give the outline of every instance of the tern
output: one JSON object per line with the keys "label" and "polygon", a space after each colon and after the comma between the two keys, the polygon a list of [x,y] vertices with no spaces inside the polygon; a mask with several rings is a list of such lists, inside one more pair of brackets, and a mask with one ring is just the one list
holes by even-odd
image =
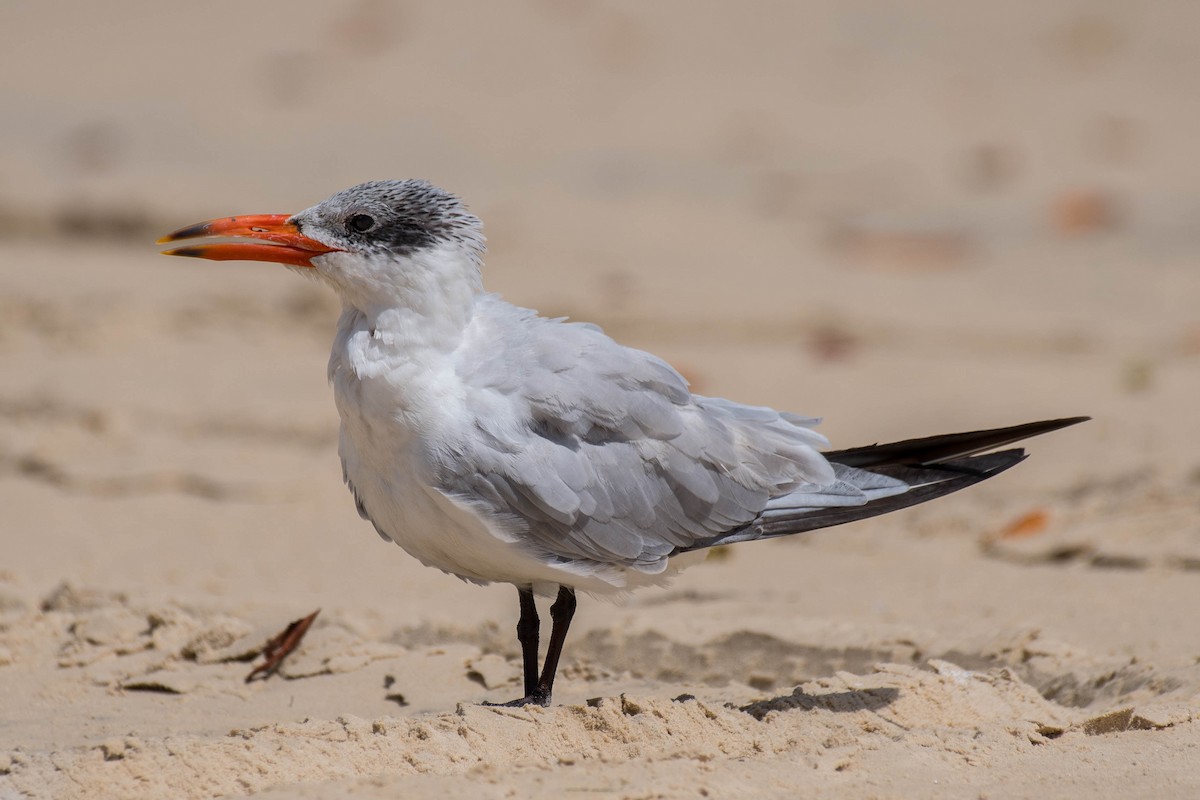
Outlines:
{"label": "tern", "polygon": [[[542,317],[483,290],[481,271],[485,246],[481,223],[457,197],[421,179],[373,181],[345,190],[297,214],[232,216],[184,227],[159,242],[218,236],[243,241],[198,243],[166,251],[166,255],[281,263],[330,284],[343,303],[327,371],[340,417],[339,453],[346,481],[361,516],[420,562],[475,584],[508,583],[517,587],[525,695],[505,705],[550,705],[557,666],[576,605],[576,592],[620,596],[645,585],[661,585],[714,546],[779,537],[867,518],[940,497],[998,474],[1026,458],[1024,450],[996,448],[1087,420],[1079,417],[823,452],[829,441],[813,429],[820,420],[693,393],[679,372],[654,355],[618,344],[594,325]],[[534,596],[553,596],[551,640],[539,671],[539,620]]]}

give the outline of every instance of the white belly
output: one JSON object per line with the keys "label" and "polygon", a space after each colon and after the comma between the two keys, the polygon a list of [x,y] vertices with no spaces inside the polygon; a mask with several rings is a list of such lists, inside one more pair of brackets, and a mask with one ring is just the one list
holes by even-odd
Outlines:
{"label": "white belly", "polygon": [[550,564],[529,552],[515,536],[423,481],[413,459],[399,451],[392,452],[394,467],[382,469],[367,467],[367,463],[378,463],[389,454],[380,451],[378,438],[366,443],[371,454],[361,453],[354,437],[348,435],[344,425],[341,450],[349,480],[377,530],[423,564],[475,583],[505,582],[520,586],[532,586],[538,594],[553,595],[560,584],[598,595],[625,593],[640,586],[665,584],[682,567],[703,559],[705,553],[694,553],[672,559],[666,572],[652,575],[611,564]]}

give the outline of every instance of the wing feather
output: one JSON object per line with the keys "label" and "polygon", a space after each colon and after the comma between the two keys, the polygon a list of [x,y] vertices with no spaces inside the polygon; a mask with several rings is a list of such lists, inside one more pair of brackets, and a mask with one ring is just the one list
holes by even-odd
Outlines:
{"label": "wing feather", "polygon": [[672,552],[752,522],[778,495],[819,492],[840,482],[816,448],[826,441],[812,429],[815,420],[691,394],[684,379],[660,358],[618,345],[593,326],[546,319],[494,303],[492,325],[481,324],[476,342],[466,352],[490,354],[477,363],[461,363],[459,373],[469,390],[466,407],[475,420],[464,437],[434,455],[438,488],[504,523],[531,549],[552,560],[583,560],[659,573]]}

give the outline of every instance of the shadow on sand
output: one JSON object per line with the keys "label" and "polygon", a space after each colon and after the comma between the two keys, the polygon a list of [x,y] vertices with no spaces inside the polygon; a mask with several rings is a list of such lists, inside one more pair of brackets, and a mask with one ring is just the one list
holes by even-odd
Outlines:
{"label": "shadow on sand", "polygon": [[798,709],[809,711],[819,709],[837,712],[878,711],[894,702],[900,695],[899,689],[892,687],[883,687],[871,689],[842,691],[810,695],[797,686],[792,693],[748,704],[739,709],[761,721],[771,711],[786,711]]}

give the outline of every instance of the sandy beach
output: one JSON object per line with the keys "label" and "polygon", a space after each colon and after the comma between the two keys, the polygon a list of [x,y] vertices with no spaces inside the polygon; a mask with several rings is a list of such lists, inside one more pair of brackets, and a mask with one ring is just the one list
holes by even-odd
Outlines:
{"label": "sandy beach", "polygon": [[[1200,311],[1199,6],[1166,0],[1142,4],[770,3],[715,7],[686,4],[299,2],[11,4],[0,10],[0,695],[0,798],[760,797],[1200,797]],[[1093,421],[1028,442],[1029,461],[972,489],[914,509],[799,537],[721,548],[672,584],[614,604],[581,596],[551,708],[483,708],[520,692],[516,592],[509,586],[474,587],[420,565],[361,521],[342,481],[326,362],[339,305],[329,290],[272,265],[163,259],[152,240],[179,226],[224,214],[297,211],[363,179],[424,176],[464,197],[487,226],[486,286],[516,304],[593,323],[675,365],[699,392],[826,418],[820,429],[838,447],[1084,414]],[[299,650],[268,680],[244,681],[272,635],[320,608]]]}

